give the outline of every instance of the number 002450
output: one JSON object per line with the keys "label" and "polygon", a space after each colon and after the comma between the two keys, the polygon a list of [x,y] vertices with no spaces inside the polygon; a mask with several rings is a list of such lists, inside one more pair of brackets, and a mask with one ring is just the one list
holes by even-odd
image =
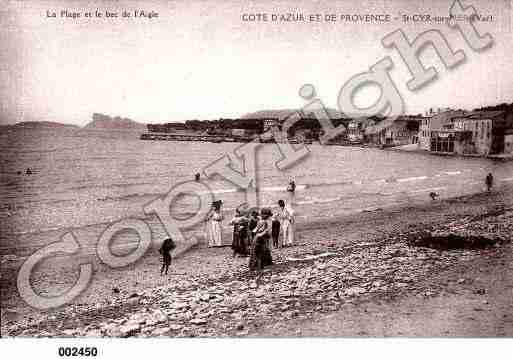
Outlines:
{"label": "number 002450", "polygon": [[58,352],[59,356],[64,357],[77,357],[81,356],[88,357],[96,357],[98,353],[98,351],[96,347],[59,347]]}

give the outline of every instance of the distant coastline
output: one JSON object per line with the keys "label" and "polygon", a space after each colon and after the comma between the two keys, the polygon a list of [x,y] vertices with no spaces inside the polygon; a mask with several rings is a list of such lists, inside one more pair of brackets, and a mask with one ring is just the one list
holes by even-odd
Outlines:
{"label": "distant coastline", "polygon": [[67,124],[54,121],[25,121],[10,125],[0,125],[0,129],[4,130],[50,130],[71,129],[104,130],[102,131],[116,130],[132,130],[145,131],[147,128],[146,124],[137,122],[128,118],[123,118],[118,116],[114,117],[98,113],[94,113],[92,116],[92,120],[83,127],[71,124]]}
{"label": "distant coastline", "polygon": [[4,125],[0,126],[0,128],[7,129],[37,129],[51,130],[52,129],[62,129],[66,128],[73,129],[79,129],[80,127],[76,125],[59,123],[60,122],[44,121],[26,121],[10,125]]}

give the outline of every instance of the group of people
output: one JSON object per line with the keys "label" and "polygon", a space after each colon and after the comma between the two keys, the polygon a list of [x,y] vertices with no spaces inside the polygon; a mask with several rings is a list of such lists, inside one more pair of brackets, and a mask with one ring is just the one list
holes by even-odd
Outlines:
{"label": "group of people", "polygon": [[[233,256],[249,257],[249,270],[260,270],[267,266],[272,264],[272,250],[294,245],[294,214],[292,208],[286,205],[285,200],[278,200],[278,207],[274,212],[269,208],[262,208],[259,212],[258,208],[246,209],[241,207],[236,208],[234,217],[228,223],[233,226],[232,243]],[[212,202],[212,207],[205,220],[205,235],[208,247],[214,247],[223,246],[223,237],[222,222],[224,218],[221,210],[222,200]],[[167,238],[163,243],[159,251],[162,257],[161,275],[167,274],[171,261],[171,253],[176,247],[171,238]],[[290,203],[292,201],[296,187],[295,181],[291,180],[286,188],[290,195]],[[200,181],[200,175],[198,172],[195,176],[195,181]]]}
{"label": "group of people", "polygon": [[[272,250],[288,246],[294,245],[294,218],[292,209],[285,205],[285,200],[278,200],[278,209],[274,212],[269,208],[263,208],[259,211],[255,208],[251,209],[237,208],[234,216],[229,223],[233,227],[232,244],[233,256],[250,256],[249,265],[250,269],[261,269],[266,266],[272,264]],[[223,237],[221,224],[224,219],[221,211],[222,201],[216,201],[212,203],[212,209],[206,219],[206,224],[205,233],[209,247],[221,246],[223,244],[222,235]]]}

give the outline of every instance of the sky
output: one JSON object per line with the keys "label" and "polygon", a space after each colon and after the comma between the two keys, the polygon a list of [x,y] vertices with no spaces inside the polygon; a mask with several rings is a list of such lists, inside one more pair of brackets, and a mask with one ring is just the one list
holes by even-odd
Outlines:
{"label": "sky", "polygon": [[[513,102],[513,41],[511,29],[511,5],[509,0],[486,1],[474,0],[463,1],[463,5],[473,5],[481,14],[493,16],[493,22],[481,22],[476,25],[479,32],[491,34],[494,39],[493,47],[480,53],[471,50],[459,32],[442,24],[401,22],[401,16],[419,14],[447,15],[451,2],[446,0],[424,1],[407,0],[313,1],[224,1],[202,0],[174,1],[94,1],[0,0],[0,121],[5,124],[27,121],[54,121],[79,125],[86,125],[94,112],[130,118],[143,123],[180,122],[195,119],[237,118],[249,112],[267,109],[300,108],[307,103],[297,94],[303,84],[313,84],[319,97],[327,107],[337,108],[337,95],[343,84],[354,75],[363,72],[387,55],[395,62],[390,74],[404,100],[406,113],[423,113],[430,107],[472,108],[504,102]],[[467,62],[453,69],[446,69],[430,47],[422,52],[421,58],[426,66],[434,65],[439,73],[439,77],[423,89],[412,92],[405,86],[411,75],[398,53],[383,46],[380,39],[400,28],[411,40],[424,31],[437,28],[445,35],[451,47],[465,51]],[[300,13],[306,17],[311,14],[389,14],[400,19],[383,24],[335,22],[274,22],[243,21],[243,14],[273,14]],[[368,106],[377,100],[380,90],[370,87],[359,92],[356,101],[360,106]],[[84,18],[84,11],[119,12],[130,11],[132,18]],[[158,18],[133,18],[134,9],[158,12]],[[79,19],[60,17],[60,10],[83,13]],[[47,17],[56,11],[56,18]]]}

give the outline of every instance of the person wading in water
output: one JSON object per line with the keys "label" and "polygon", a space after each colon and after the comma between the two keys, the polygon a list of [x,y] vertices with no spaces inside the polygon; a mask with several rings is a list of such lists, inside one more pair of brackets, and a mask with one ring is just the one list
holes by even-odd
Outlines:
{"label": "person wading in water", "polygon": [[287,191],[293,193],[295,192],[296,186],[295,182],[294,180],[290,180],[288,185],[287,187]]}
{"label": "person wading in water", "polygon": [[296,188],[296,184],[294,180],[291,179],[286,189],[288,193],[288,199],[290,203],[294,203],[294,197]]}
{"label": "person wading in water", "polygon": [[170,252],[176,248],[176,246],[174,242],[171,238],[167,237],[164,241],[159,251],[163,258],[163,262],[161,270],[161,275],[163,275],[165,270],[165,275],[169,274],[168,273],[168,270],[172,260],[171,254]]}
{"label": "person wading in water", "polygon": [[493,186],[493,181],[494,179],[492,173],[488,173],[488,175],[486,177],[485,182],[487,187],[487,191],[490,192]]}

